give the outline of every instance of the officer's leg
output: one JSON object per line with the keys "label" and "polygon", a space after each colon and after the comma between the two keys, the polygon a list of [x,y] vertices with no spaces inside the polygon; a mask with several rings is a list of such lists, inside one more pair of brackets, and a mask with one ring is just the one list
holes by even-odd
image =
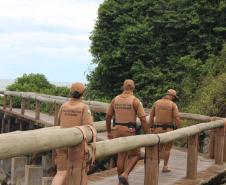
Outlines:
{"label": "officer's leg", "polygon": [[135,150],[130,153],[127,166],[122,175],[128,179],[128,176],[130,173],[134,168],[139,160],[140,154],[139,150]]}
{"label": "officer's leg", "polygon": [[124,171],[125,164],[127,156],[128,155],[127,152],[120,152],[122,153],[118,153],[117,164],[117,169],[118,175],[121,175]]}
{"label": "officer's leg", "polygon": [[57,149],[56,151],[57,155],[56,159],[57,167],[57,173],[54,178],[52,182],[52,185],[63,185],[66,179],[67,173],[67,148],[63,148],[61,149]]}
{"label": "officer's leg", "polygon": [[88,183],[87,174],[86,176],[85,168],[73,168],[70,173],[69,176],[69,184],[67,185],[87,185]]}
{"label": "officer's leg", "polygon": [[161,171],[166,172],[170,172],[170,170],[168,168],[168,162],[170,157],[170,153],[172,146],[172,142],[168,143],[165,145],[165,150],[164,163],[163,170]]}
{"label": "officer's leg", "polygon": [[67,171],[65,170],[63,171],[57,171],[57,173],[55,177],[54,177],[51,185],[63,185],[65,181],[67,175]]}

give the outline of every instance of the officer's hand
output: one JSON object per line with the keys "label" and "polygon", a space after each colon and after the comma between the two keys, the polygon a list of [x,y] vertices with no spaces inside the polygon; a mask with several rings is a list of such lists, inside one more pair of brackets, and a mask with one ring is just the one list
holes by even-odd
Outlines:
{"label": "officer's hand", "polygon": [[108,139],[113,139],[113,136],[111,132],[108,132],[107,135]]}
{"label": "officer's hand", "polygon": [[154,128],[150,128],[150,133],[153,134],[155,129]]}

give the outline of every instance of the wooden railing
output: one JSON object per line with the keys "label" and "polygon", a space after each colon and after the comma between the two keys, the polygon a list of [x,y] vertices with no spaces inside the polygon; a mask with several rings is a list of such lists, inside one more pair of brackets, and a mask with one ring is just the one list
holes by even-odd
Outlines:
{"label": "wooden railing", "polygon": [[[224,145],[225,138],[224,127],[225,120],[217,117],[212,117],[188,113],[180,113],[181,118],[186,119],[190,119],[198,121],[206,122],[208,123],[202,123],[162,134],[154,134],[134,136],[114,139],[97,142],[96,147],[97,148],[96,155],[97,159],[125,151],[141,147],[146,147],[146,155],[145,174],[144,185],[158,185],[158,146],[161,144],[176,140],[182,138],[188,138],[187,163],[187,178],[191,179],[195,179],[197,175],[198,141],[198,134],[207,130],[211,130],[212,132],[210,146],[215,142],[215,147],[211,146],[209,151],[211,158],[215,157],[215,164],[222,165],[224,159],[226,162],[226,148]],[[33,152],[48,151],[52,149],[69,146],[75,146],[81,143],[82,139],[82,133],[76,128],[72,128],[62,129],[53,125],[53,127],[23,132],[24,131],[19,131],[0,135],[0,159],[12,157],[27,154]],[[21,109],[20,114],[24,116],[26,109],[25,105],[27,100],[31,99],[35,101],[35,120],[40,120],[40,115],[41,111],[40,106],[41,103],[50,103],[54,104],[55,110],[54,117],[55,115],[54,124],[56,124],[58,111],[61,104],[69,99],[62,97],[39,94],[24,92],[15,92],[5,91],[3,97],[3,111],[13,112],[13,101],[14,97],[21,97]],[[110,104],[94,101],[85,101],[90,107],[93,112],[101,112],[105,113],[109,105]],[[100,131],[105,131],[105,126],[104,121],[94,123],[95,127]],[[92,137],[92,133],[89,128],[85,127],[88,137],[89,142]],[[92,145],[90,145],[89,149],[90,159],[92,156]],[[146,109],[146,112],[149,113],[150,109]],[[7,105],[7,98],[9,101],[9,105]]]}
{"label": "wooden railing", "polygon": [[[161,134],[153,134],[134,136],[120,138],[102,141],[96,143],[96,157],[97,159],[115,154],[119,152],[129,151],[130,150],[141,147],[146,147],[145,177],[144,182],[145,185],[157,185],[159,172],[158,167],[158,145],[173,141],[178,139],[188,137],[187,164],[187,178],[194,179],[197,177],[198,141],[198,134],[204,131],[214,129],[216,133],[215,159],[215,163],[222,166],[225,153],[224,152],[224,128],[225,120],[219,120],[206,123],[202,123],[192,126]],[[81,131],[76,128],[67,128],[63,129],[58,127],[52,127],[50,128],[44,128],[31,131],[21,132],[22,131],[10,133],[0,135],[0,159],[23,155],[34,152],[46,151],[52,149],[69,146],[75,146],[81,143],[83,137]],[[91,141],[92,133],[90,129],[84,126],[88,136],[88,140]],[[92,157],[93,151],[92,144],[89,148],[89,156]]]}
{"label": "wooden railing", "polygon": [[[6,110],[8,106],[8,110],[12,112],[13,106],[13,100],[16,96],[17,98],[21,98],[21,103],[20,107],[21,109],[20,113],[22,117],[25,113],[26,109],[26,102],[29,100],[34,100],[35,102],[35,115],[34,119],[38,121],[40,121],[40,111],[41,113],[40,104],[43,103],[50,103],[54,105],[54,123],[52,124],[41,122],[43,126],[53,126],[57,124],[57,117],[59,109],[62,104],[68,100],[68,98],[57,96],[53,96],[47,95],[28,92],[21,92],[7,91],[3,91],[5,92],[1,92],[3,97],[3,110]],[[186,113],[180,113],[180,117],[183,119],[187,119],[199,121],[203,122],[207,122],[220,119],[222,118],[217,117],[213,117],[196,114]],[[85,102],[90,108],[93,113],[97,112],[106,113],[107,109],[109,105],[110,104],[106,103],[95,101],[85,101]],[[98,130],[104,131],[105,129],[105,124],[102,120],[102,122],[98,122],[98,126],[97,124]],[[146,108],[145,110],[148,116],[149,112],[150,114],[150,109]],[[9,99],[9,106],[7,104],[7,99]],[[140,124],[138,119],[137,121],[139,125]]]}

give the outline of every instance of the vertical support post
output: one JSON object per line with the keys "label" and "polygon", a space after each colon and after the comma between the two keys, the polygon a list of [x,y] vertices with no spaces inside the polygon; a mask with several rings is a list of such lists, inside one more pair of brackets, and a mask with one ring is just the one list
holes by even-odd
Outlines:
{"label": "vertical support post", "polygon": [[1,168],[6,172],[9,173],[11,170],[11,159],[4,159],[3,161],[2,159],[2,164]]}
{"label": "vertical support post", "polygon": [[12,185],[14,185],[21,184],[25,174],[25,166],[27,163],[27,158],[25,157],[14,157],[13,159],[12,157],[11,173],[11,181]]}
{"label": "vertical support post", "polygon": [[154,145],[156,146],[146,147],[146,155],[145,172],[144,185],[158,185],[159,170],[159,166],[158,149],[158,145]]}
{"label": "vertical support post", "polygon": [[224,148],[223,161],[226,162],[226,122],[225,120],[224,129]]}
{"label": "vertical support post", "polygon": [[29,165],[25,165],[25,185],[40,185],[42,183],[42,179],[43,173],[42,168],[41,166]]}
{"label": "vertical support post", "polygon": [[42,177],[42,185],[51,185],[53,178],[54,177]]}
{"label": "vertical support post", "polygon": [[13,96],[10,96],[10,103],[9,108],[11,112],[13,108]]}
{"label": "vertical support post", "polygon": [[214,157],[215,148],[214,150],[215,146],[214,144],[215,140],[215,130],[210,130],[209,135],[210,135],[209,138],[210,136],[209,150],[209,157],[210,159],[214,159],[215,155]]}
{"label": "vertical support post", "polygon": [[187,160],[187,178],[190,179],[196,179],[197,175],[197,169],[198,153],[198,134],[188,137],[188,143]]}
{"label": "vertical support post", "polygon": [[215,151],[215,156],[216,154],[215,160],[215,164],[220,165],[224,164],[223,163],[223,159],[224,145],[224,127],[220,127],[222,128],[217,128],[216,131],[216,139],[215,146],[216,144]]}
{"label": "vertical support post", "polygon": [[6,110],[7,104],[7,95],[4,95],[3,100],[3,110]]}
{"label": "vertical support post", "polygon": [[54,105],[54,124],[56,127],[58,120],[58,115],[60,107],[60,105],[55,102]]}
{"label": "vertical support post", "polygon": [[18,119],[19,126],[19,130],[22,131],[23,131],[23,121],[20,119]]}
{"label": "vertical support post", "polygon": [[44,176],[48,176],[47,172],[49,168],[50,168],[52,164],[52,160],[51,156],[47,155],[42,155],[42,162],[43,174]]}
{"label": "vertical support post", "polygon": [[5,127],[5,122],[6,118],[5,120],[6,115],[4,114],[3,118],[2,116],[1,129],[1,133],[4,133]]}
{"label": "vertical support post", "polygon": [[12,119],[13,118],[9,117],[8,118],[7,129],[6,127],[8,133],[9,132],[11,131],[11,125]]}
{"label": "vertical support post", "polygon": [[38,120],[40,119],[40,101],[36,100],[35,107],[35,119]]}
{"label": "vertical support post", "polygon": [[23,98],[21,100],[21,114],[24,115],[25,114],[26,100],[27,99]]}

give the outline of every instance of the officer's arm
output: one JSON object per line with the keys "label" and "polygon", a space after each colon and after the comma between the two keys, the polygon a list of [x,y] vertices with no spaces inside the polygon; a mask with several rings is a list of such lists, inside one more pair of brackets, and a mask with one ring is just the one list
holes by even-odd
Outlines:
{"label": "officer's arm", "polygon": [[134,107],[135,105],[135,109],[137,112],[137,116],[139,117],[141,124],[144,134],[148,134],[149,132],[149,130],[147,126],[146,115],[146,114],[143,107],[142,103],[137,99],[135,101]]}
{"label": "officer's arm", "polygon": [[144,134],[148,134],[149,132],[148,126],[147,125],[146,116],[141,117],[139,118],[141,123],[141,124]]}
{"label": "officer's arm", "polygon": [[181,127],[181,121],[178,108],[176,104],[174,104],[173,107],[173,114],[175,123],[178,129],[179,128]]}
{"label": "officer's arm", "polygon": [[150,127],[153,128],[154,127],[154,123],[155,111],[155,103],[152,107],[151,111],[150,112],[150,121],[149,119]]}
{"label": "officer's arm", "polygon": [[105,117],[106,121],[106,128],[108,133],[111,133],[111,120],[114,114],[114,108],[113,103],[114,105],[114,100],[113,100],[110,105],[108,109],[106,115],[106,119]]}

